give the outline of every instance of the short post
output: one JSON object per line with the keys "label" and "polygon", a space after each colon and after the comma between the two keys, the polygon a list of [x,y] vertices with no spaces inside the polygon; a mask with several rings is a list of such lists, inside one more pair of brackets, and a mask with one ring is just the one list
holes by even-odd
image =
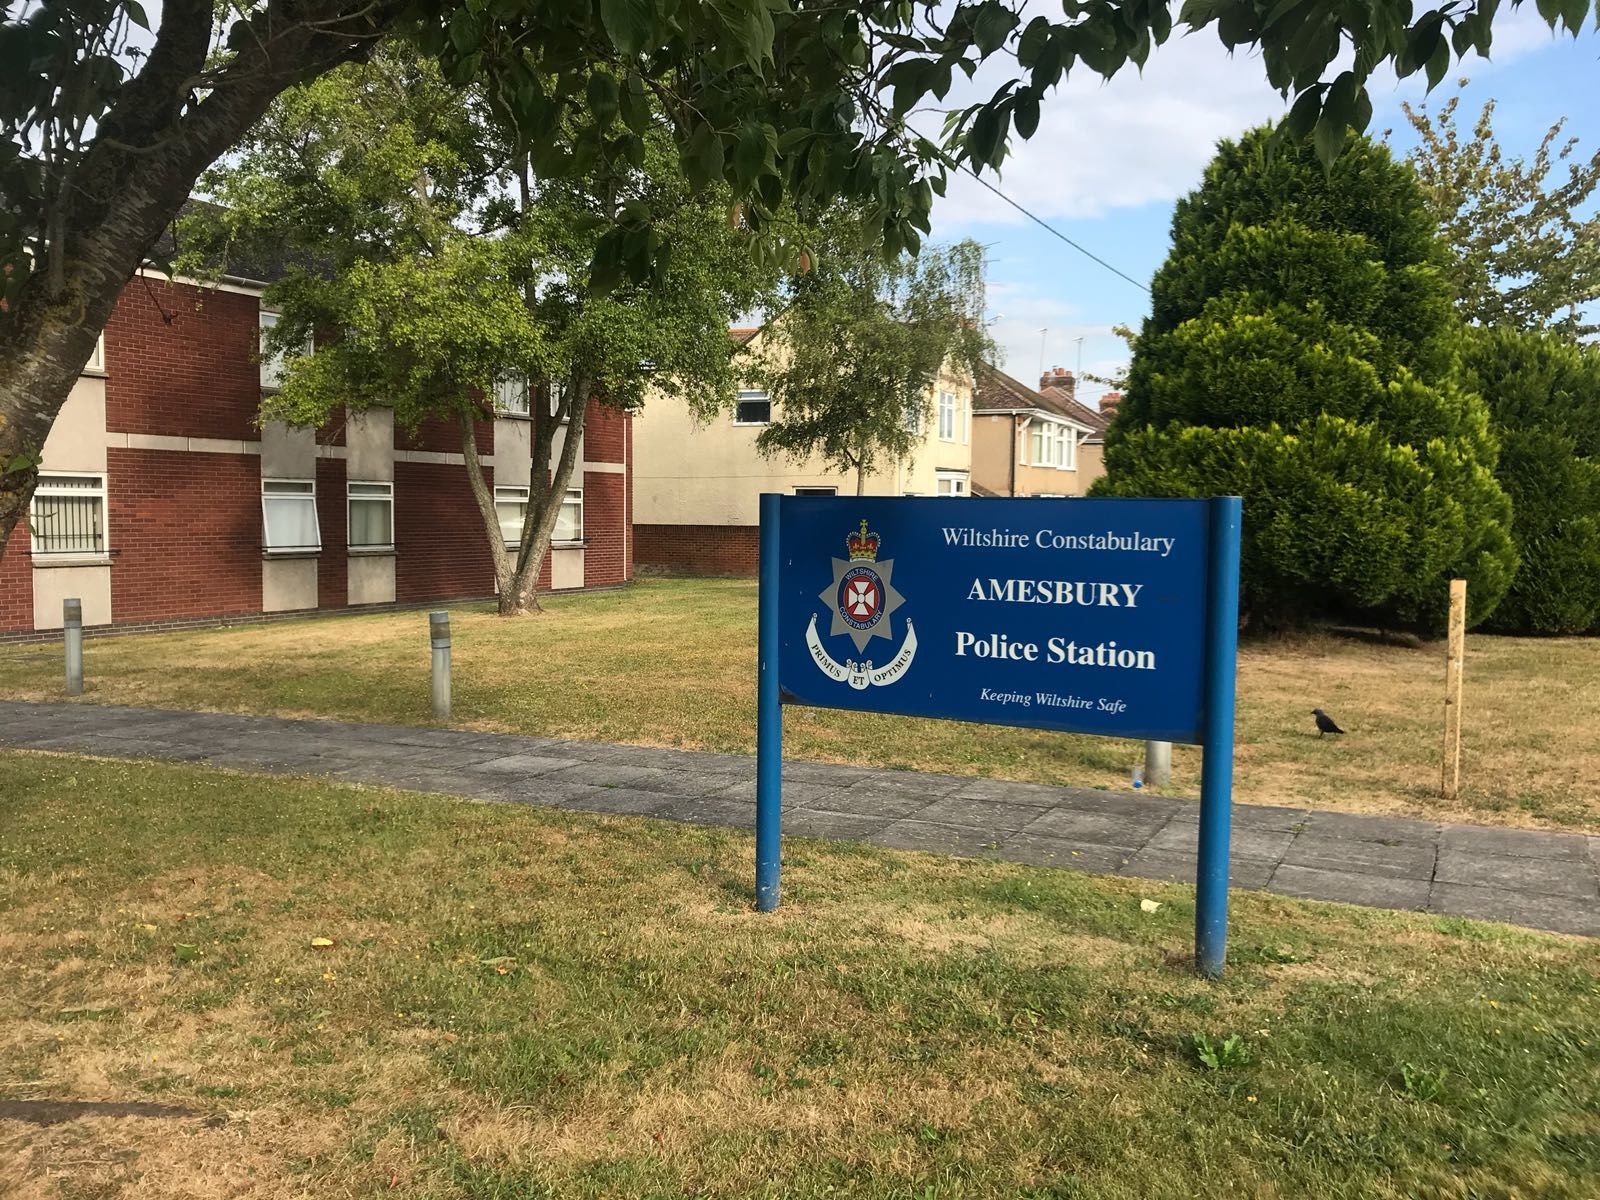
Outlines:
{"label": "short post", "polygon": [[63,620],[65,663],[65,690],[67,695],[82,695],[84,688],[82,604],[80,598],[66,598],[63,602]]}
{"label": "short post", "polygon": [[1457,579],[1450,582],[1450,608],[1449,612],[1444,715],[1444,733],[1441,780],[1441,794],[1444,799],[1454,801],[1459,796],[1461,747],[1461,728],[1467,581]]}
{"label": "short post", "polygon": [[451,641],[448,611],[431,611],[429,615],[430,638],[432,650],[431,694],[433,715],[436,720],[449,721],[451,711]]}
{"label": "short post", "polygon": [[1219,977],[1225,964],[1228,897],[1235,709],[1240,553],[1242,529],[1242,499],[1233,495],[1211,499],[1202,728],[1203,753],[1196,890],[1196,965],[1200,974]]}
{"label": "short post", "polygon": [[760,495],[759,522],[758,661],[756,849],[756,910],[766,912],[778,908],[780,895],[782,725],[782,707],[778,674],[778,661],[781,644],[779,623],[780,495],[768,493]]}
{"label": "short post", "polygon": [[1170,784],[1171,772],[1172,743],[1163,741],[1146,741],[1145,746],[1145,753],[1143,779],[1145,786],[1165,787]]}

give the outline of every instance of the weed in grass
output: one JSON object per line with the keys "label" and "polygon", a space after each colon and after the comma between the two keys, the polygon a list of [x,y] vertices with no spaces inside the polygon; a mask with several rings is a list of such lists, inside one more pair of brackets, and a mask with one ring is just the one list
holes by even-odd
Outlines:
{"label": "weed in grass", "polygon": [[1195,1032],[1191,1037],[1191,1047],[1196,1061],[1209,1070],[1216,1071],[1236,1069],[1250,1065],[1252,1058],[1242,1035],[1235,1033],[1215,1041],[1204,1033]]}
{"label": "weed in grass", "polygon": [[1445,1081],[1450,1072],[1444,1068],[1435,1070],[1417,1066],[1411,1063],[1401,1063],[1399,1070],[1402,1091],[1409,1097],[1420,1102],[1432,1102],[1441,1099],[1445,1093]]}

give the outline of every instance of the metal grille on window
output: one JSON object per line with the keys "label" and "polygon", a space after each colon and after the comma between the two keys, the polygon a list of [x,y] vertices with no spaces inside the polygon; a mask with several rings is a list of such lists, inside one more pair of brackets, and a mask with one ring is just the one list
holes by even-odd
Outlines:
{"label": "metal grille on window", "polygon": [[349,531],[348,544],[352,549],[373,550],[393,549],[393,484],[386,482],[350,482],[348,486],[349,514]]}
{"label": "metal grille on window", "polygon": [[35,493],[30,524],[34,552],[41,554],[99,554],[105,551],[105,496],[104,477],[40,474]]}
{"label": "metal grille on window", "polygon": [[308,552],[321,550],[320,529],[315,500],[315,484],[308,480],[263,480],[262,496],[265,542],[265,549],[274,552]]}

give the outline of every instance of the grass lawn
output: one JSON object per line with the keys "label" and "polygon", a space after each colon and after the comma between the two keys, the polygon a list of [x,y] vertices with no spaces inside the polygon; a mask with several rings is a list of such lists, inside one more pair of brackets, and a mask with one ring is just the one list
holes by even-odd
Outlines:
{"label": "grass lawn", "polygon": [[[1364,1197],[1593,1198],[1600,1153],[1600,945],[1470,922],[1237,895],[1229,975],[1207,984],[1187,967],[1193,896],[1187,888],[840,844],[790,842],[784,909],[767,917],[750,911],[751,841],[735,831],[492,805],[195,768],[0,753],[0,1194],[9,1198],[390,1196],[466,1200],[644,1196],[959,1198]],[[30,1123],[28,1101],[45,1099],[159,1105],[139,1115]]]}
{"label": "grass lawn", "polygon": [[[1468,645],[1463,799],[1448,807],[1437,799],[1444,663],[1443,646],[1414,649],[1323,637],[1247,643],[1241,654],[1237,797],[1240,801],[1439,816],[1463,821],[1600,828],[1600,639],[1528,640],[1471,635]],[[507,621],[478,606],[453,612],[456,723],[473,728],[747,753],[754,751],[755,587],[751,581],[654,580],[614,593],[553,599],[542,617]],[[422,724],[429,721],[427,620],[420,611],[198,632],[88,640],[86,658],[90,701]],[[793,758],[878,764],[1084,786],[1125,788],[1141,744],[1045,732],[790,708],[785,749]],[[0,647],[0,695],[41,699],[61,696],[61,649],[57,644]],[[1198,792],[1198,751],[1177,748],[1173,791],[1192,796]],[[1321,706],[1351,731],[1345,739],[1316,737],[1309,709]]]}

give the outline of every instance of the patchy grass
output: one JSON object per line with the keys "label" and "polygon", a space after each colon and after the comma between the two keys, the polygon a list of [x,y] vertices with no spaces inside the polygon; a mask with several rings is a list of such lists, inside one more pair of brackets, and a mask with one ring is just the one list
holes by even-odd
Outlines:
{"label": "patchy grass", "polygon": [[[1222,983],[1200,981],[1185,962],[1194,913],[1188,888],[839,844],[789,843],[783,910],[750,912],[751,840],[733,831],[501,806],[195,768],[0,753],[0,964],[0,1192],[9,1198],[409,1196],[425,1200],[545,1197],[1163,1197],[1593,1197],[1600,1122],[1600,945],[1473,923],[1238,894],[1233,911],[1233,964]],[[40,1100],[113,1104],[64,1114]]]}
{"label": "patchy grass", "polygon": [[[1241,652],[1237,797],[1240,801],[1432,816],[1514,825],[1600,827],[1600,639],[1530,640],[1471,635],[1468,645],[1463,798],[1453,806],[1437,800],[1444,658],[1442,647],[1409,648],[1325,637],[1249,642]],[[747,753],[754,747],[755,586],[749,581],[654,580],[620,592],[552,599],[541,617],[508,622],[477,606],[453,610],[456,723],[471,728]],[[200,632],[89,640],[86,650],[89,701],[421,724],[429,722],[427,615],[406,612]],[[789,710],[785,743],[789,756],[1095,787],[1126,787],[1139,744],[1055,733],[796,708]],[[60,698],[60,647],[0,647],[6,696]],[[1199,752],[1180,747],[1175,754],[1174,792],[1197,794]],[[1309,710],[1320,705],[1351,732],[1344,739],[1316,737]]]}

